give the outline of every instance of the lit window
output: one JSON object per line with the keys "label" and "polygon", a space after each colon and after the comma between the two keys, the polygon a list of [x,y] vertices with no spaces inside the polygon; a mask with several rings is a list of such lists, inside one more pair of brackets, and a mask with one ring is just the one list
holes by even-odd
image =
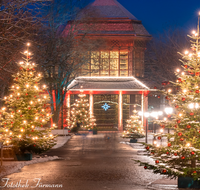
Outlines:
{"label": "lit window", "polygon": [[120,51],[120,76],[128,76],[128,51]]}

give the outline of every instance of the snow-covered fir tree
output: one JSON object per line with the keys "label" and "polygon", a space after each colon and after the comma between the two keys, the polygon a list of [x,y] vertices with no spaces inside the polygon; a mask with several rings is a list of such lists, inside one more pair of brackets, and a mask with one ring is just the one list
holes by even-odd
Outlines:
{"label": "snow-covered fir tree", "polygon": [[193,35],[189,36],[191,39],[191,49],[186,51],[182,56],[182,69],[177,69],[176,73],[177,77],[177,81],[173,83],[175,87],[176,91],[169,89],[166,93],[166,98],[171,106],[174,108],[175,112],[171,117],[166,120],[160,121],[160,125],[164,128],[169,128],[174,132],[167,134],[161,134],[157,136],[157,141],[160,141],[165,136],[168,140],[167,146],[150,145],[146,145],[146,149],[151,157],[155,160],[155,165],[143,162],[137,161],[144,165],[144,169],[150,169],[157,173],[165,174],[171,177],[189,176],[196,180],[200,178],[200,109],[200,45],[199,43],[200,39],[199,26],[199,22],[198,24],[197,31],[193,31]]}
{"label": "snow-covered fir tree", "polygon": [[140,121],[140,116],[138,116],[137,112],[134,108],[133,113],[134,114],[130,116],[130,118],[125,122],[127,123],[125,128],[126,130],[124,131],[122,136],[126,138],[140,138],[144,137],[144,131],[141,120]]}
{"label": "snow-covered fir tree", "polygon": [[78,95],[79,98],[75,100],[75,104],[74,102],[73,107],[71,112],[71,116],[70,120],[71,128],[78,127],[80,127],[84,129],[93,129],[96,125],[94,116],[90,113],[88,99],[87,101],[86,94],[83,93],[83,91],[82,89]]}

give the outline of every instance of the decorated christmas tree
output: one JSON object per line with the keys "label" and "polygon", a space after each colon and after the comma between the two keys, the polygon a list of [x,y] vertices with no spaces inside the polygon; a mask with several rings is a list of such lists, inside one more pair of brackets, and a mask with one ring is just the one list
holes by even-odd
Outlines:
{"label": "decorated christmas tree", "polygon": [[[0,117],[1,126],[0,131],[0,140],[6,145],[14,145],[16,152],[22,154],[27,151],[34,153],[40,153],[49,149],[55,144],[54,136],[50,133],[53,128],[54,130],[55,125],[51,126],[45,125],[49,121],[52,116],[49,104],[49,97],[46,90],[46,86],[39,83],[42,78],[42,74],[35,71],[36,64],[31,61],[31,54],[28,50],[23,53],[23,61],[19,63],[19,71],[17,74],[13,75],[14,79],[13,85],[9,88],[10,94],[6,97],[4,97],[5,105],[1,110]],[[30,45],[28,42],[27,47]]]}
{"label": "decorated christmas tree", "polygon": [[79,130],[79,126],[80,127],[84,129],[93,129],[96,125],[94,116],[90,113],[89,109],[89,105],[88,101],[85,93],[84,95],[82,89],[78,95],[79,98],[75,100],[75,103],[73,104],[73,108],[72,108],[70,121],[71,127],[72,129],[76,128],[76,131]]}
{"label": "decorated christmas tree", "polygon": [[127,123],[125,129],[126,129],[123,133],[122,137],[129,138],[133,138],[133,139],[137,138],[141,138],[144,137],[144,131],[141,120],[140,121],[140,116],[137,115],[137,111],[135,110],[133,110],[133,115],[130,116],[130,120],[129,118],[126,122]]}
{"label": "decorated christmas tree", "polygon": [[200,178],[200,89],[200,46],[199,42],[200,38],[199,33],[199,21],[198,23],[197,32],[194,31],[192,36],[190,36],[192,44],[191,45],[191,49],[182,54],[182,69],[178,69],[176,73],[177,77],[177,81],[173,83],[177,91],[175,92],[168,90],[166,93],[166,98],[173,109],[174,107],[175,112],[170,118],[160,121],[160,125],[164,128],[170,128],[173,132],[169,134],[161,134],[157,136],[157,141],[161,140],[166,136],[168,140],[167,146],[150,145],[146,145],[146,149],[151,157],[155,160],[155,165],[138,161],[143,165],[145,169],[152,169],[155,173],[159,173],[167,175],[171,177],[189,176],[196,180]]}

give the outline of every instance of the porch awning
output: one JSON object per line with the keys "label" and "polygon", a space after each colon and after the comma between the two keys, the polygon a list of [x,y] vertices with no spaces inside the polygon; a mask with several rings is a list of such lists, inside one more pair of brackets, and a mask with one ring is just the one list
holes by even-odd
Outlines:
{"label": "porch awning", "polygon": [[118,90],[123,91],[151,91],[155,89],[151,89],[145,85],[145,84],[134,77],[78,77],[74,79],[68,87],[69,90],[72,91],[77,91],[82,89],[86,91],[92,91],[90,90],[101,91],[114,91]]}

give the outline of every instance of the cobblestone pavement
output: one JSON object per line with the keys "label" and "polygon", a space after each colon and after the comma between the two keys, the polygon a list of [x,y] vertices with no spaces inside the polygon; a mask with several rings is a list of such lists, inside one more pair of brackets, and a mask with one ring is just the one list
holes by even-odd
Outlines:
{"label": "cobblestone pavement", "polygon": [[[53,149],[44,154],[51,156],[56,155],[62,158],[61,160],[52,161],[30,165],[23,168],[17,173],[12,174],[5,177],[5,181],[0,184],[1,186],[5,186],[6,182],[9,184],[2,189],[13,189],[13,187],[8,188],[9,185],[21,184],[14,190],[23,189],[50,189],[79,190],[146,190],[148,184],[163,177],[158,174],[154,174],[150,171],[146,170],[134,163],[133,159],[140,159],[144,160],[149,158],[137,154],[138,149],[135,149],[125,143],[123,139],[119,137],[119,134],[111,133],[111,134],[85,135],[75,135],[62,147],[57,149]],[[53,185],[60,185],[60,187],[53,187]],[[27,188],[21,186],[27,184]]]}

